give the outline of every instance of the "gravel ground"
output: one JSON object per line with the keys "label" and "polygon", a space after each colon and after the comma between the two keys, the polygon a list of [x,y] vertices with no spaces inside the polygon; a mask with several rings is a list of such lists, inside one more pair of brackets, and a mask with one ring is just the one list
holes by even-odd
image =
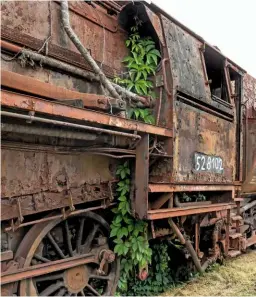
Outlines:
{"label": "gravel ground", "polygon": [[210,271],[201,276],[198,277],[187,283],[175,288],[168,291],[163,294],[163,296],[256,296],[256,251],[250,251],[246,254],[241,255],[234,259],[227,260],[225,264],[221,266],[216,266]]}

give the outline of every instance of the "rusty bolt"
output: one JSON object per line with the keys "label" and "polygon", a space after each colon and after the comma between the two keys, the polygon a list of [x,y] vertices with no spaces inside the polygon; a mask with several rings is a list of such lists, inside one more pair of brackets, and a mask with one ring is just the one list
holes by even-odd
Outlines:
{"label": "rusty bolt", "polygon": [[120,101],[119,103],[119,107],[123,108],[125,105],[123,101]]}

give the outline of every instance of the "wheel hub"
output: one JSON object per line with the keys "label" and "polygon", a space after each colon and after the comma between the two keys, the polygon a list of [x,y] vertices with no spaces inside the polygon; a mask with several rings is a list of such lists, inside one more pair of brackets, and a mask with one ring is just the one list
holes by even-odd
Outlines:
{"label": "wheel hub", "polygon": [[79,266],[72,268],[71,268],[65,271],[64,276],[64,282],[66,287],[70,293],[77,293],[83,290],[83,289],[88,283],[89,277],[88,268],[84,265],[80,266]]}

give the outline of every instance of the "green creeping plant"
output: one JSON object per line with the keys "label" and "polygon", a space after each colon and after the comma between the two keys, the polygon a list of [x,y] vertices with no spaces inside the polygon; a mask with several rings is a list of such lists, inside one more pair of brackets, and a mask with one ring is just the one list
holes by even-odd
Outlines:
{"label": "green creeping plant", "polygon": [[129,197],[130,187],[130,171],[128,161],[118,166],[116,173],[120,180],[117,185],[117,190],[118,195],[117,199],[118,203],[117,207],[113,209],[114,217],[111,224],[111,231],[110,236],[115,244],[114,251],[121,259],[121,276],[118,284],[118,288],[121,293],[125,293],[128,288],[128,280],[135,277],[139,270],[145,267],[149,263],[151,262],[152,250],[150,249],[147,237],[147,222],[136,220],[132,217],[131,213]]}
{"label": "green creeping plant", "polygon": [[[130,55],[124,58],[123,61],[127,69],[126,75],[123,78],[119,77],[114,78],[115,83],[124,86],[128,90],[133,92],[139,95],[150,96],[155,99],[155,95],[152,89],[153,89],[153,85],[152,81],[148,78],[151,75],[155,75],[158,62],[161,57],[160,52],[156,49],[155,42],[149,37],[145,38],[141,38],[138,32],[138,25],[131,28],[131,33],[126,43],[127,48],[130,50]],[[128,113],[128,117],[138,120],[143,121],[150,124],[154,124],[155,120],[149,109],[131,108]]]}
{"label": "green creeping plant", "polygon": [[[117,294],[127,295],[136,291],[144,295],[145,292],[140,288],[140,282],[137,278],[138,271],[144,268],[151,263],[152,257],[152,250],[149,245],[147,235],[148,224],[143,221],[134,219],[131,212],[129,196],[130,192],[130,169],[127,161],[117,167],[116,174],[120,180],[117,185],[117,206],[113,210],[114,216],[111,225],[111,231],[110,235],[114,244],[114,252],[121,258],[121,275],[119,281]],[[152,90],[154,86],[148,76],[155,75],[158,62],[161,57],[160,52],[156,49],[155,42],[149,37],[145,38],[141,38],[138,32],[138,26],[131,27],[131,33],[126,41],[126,45],[130,52],[129,56],[124,58],[123,62],[127,69],[127,71],[123,77],[114,77],[115,83],[123,86],[128,90],[140,95],[156,97]],[[128,109],[128,117],[137,120],[143,121],[150,124],[154,124],[155,120],[150,109],[134,108]],[[166,274],[167,268],[160,267],[155,270],[154,282],[150,277],[149,291],[154,293],[161,292],[157,289],[156,282],[159,282],[159,288],[164,284],[169,282]]]}

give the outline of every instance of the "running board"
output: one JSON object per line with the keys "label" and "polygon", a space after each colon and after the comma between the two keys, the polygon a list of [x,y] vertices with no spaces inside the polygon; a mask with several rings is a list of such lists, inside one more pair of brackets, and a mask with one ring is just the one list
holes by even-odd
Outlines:
{"label": "running board", "polygon": [[149,184],[148,187],[148,191],[152,193],[157,193],[164,192],[168,193],[169,192],[179,192],[208,191],[234,191],[234,186],[232,185],[218,184],[214,185],[210,184],[197,185],[193,184]]}
{"label": "running board", "polygon": [[179,208],[176,207],[174,208],[163,209],[151,210],[148,211],[148,219],[151,220],[155,220],[169,218],[174,217],[191,215],[196,214],[212,212],[226,210],[236,207],[236,205],[235,204],[225,203],[218,203],[220,204],[215,204],[200,206],[195,206]]}

